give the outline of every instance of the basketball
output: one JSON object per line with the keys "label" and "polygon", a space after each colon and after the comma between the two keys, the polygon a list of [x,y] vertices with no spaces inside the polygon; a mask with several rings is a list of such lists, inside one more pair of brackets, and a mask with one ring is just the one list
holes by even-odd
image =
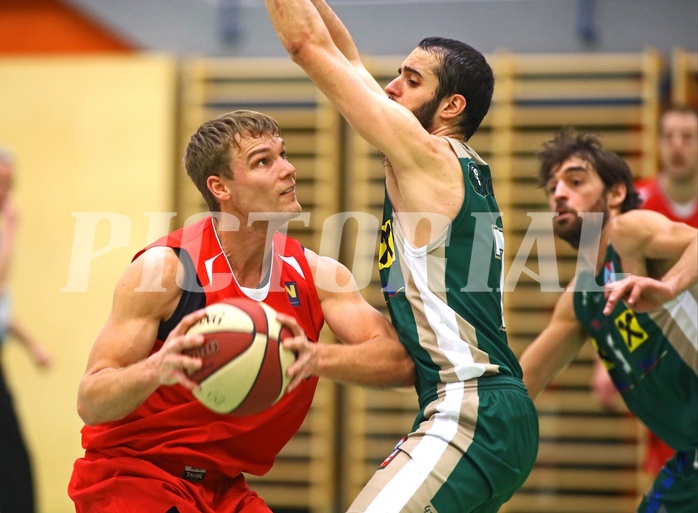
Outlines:
{"label": "basketball", "polygon": [[186,354],[202,358],[202,367],[191,374],[191,378],[200,384],[200,390],[194,391],[194,396],[209,409],[221,414],[249,415],[260,412],[276,403],[283,395],[290,380],[286,374],[287,367],[295,361],[295,354],[282,347],[281,340],[292,335],[290,331],[276,320],[276,311],[266,304],[245,298],[232,298],[206,307],[206,316],[188,330],[190,334],[204,334],[204,344]]}

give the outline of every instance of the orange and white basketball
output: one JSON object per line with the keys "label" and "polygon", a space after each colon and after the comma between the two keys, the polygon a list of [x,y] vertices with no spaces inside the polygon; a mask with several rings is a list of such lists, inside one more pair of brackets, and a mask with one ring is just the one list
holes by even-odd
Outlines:
{"label": "orange and white basketball", "polygon": [[190,376],[202,387],[193,393],[200,402],[213,411],[224,414],[247,415],[257,413],[275,404],[283,395],[290,380],[286,374],[287,367],[295,360],[295,355],[282,346],[281,341],[292,334],[276,320],[276,311],[267,305],[247,298],[232,298],[206,307],[206,316],[189,329],[189,333],[203,334],[205,338],[203,345],[187,354],[203,358],[202,367]]}

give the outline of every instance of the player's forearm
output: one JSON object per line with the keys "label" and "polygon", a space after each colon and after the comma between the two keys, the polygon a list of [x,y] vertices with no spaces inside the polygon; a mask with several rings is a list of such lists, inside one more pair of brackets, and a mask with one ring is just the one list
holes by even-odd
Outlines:
{"label": "player's forearm", "polygon": [[283,46],[294,60],[309,43],[325,40],[331,43],[331,37],[317,9],[309,0],[264,0],[272,24]]}
{"label": "player's forearm", "polygon": [[532,399],[536,399],[540,393],[544,390],[553,378],[550,372],[545,372],[542,367],[543,361],[536,353],[536,348],[530,348],[520,357],[520,364],[522,368],[523,376],[523,380]]}
{"label": "player's forearm", "polygon": [[523,373],[523,379],[531,397],[535,399],[550,383],[559,373],[563,371],[576,356],[581,348],[583,342],[561,338],[548,328],[525,350],[519,360]]}
{"label": "player's forearm", "polygon": [[364,83],[372,90],[380,94],[384,94],[383,89],[364,66],[357,47],[347,28],[336,14],[329,6],[325,0],[311,0],[313,4],[316,8],[334,44],[337,48],[351,64]]}
{"label": "player's forearm", "polygon": [[360,57],[359,52],[349,32],[343,23],[336,14],[329,6],[325,0],[310,0],[316,8],[330,34],[333,41],[342,54],[352,63],[360,62]]}
{"label": "player's forearm", "polygon": [[127,367],[119,369],[107,368],[84,376],[79,386],[77,407],[79,416],[88,425],[95,425],[122,419],[137,409],[160,385],[156,373],[151,370],[146,360]]}
{"label": "player's forearm", "polygon": [[315,372],[318,376],[356,385],[371,387],[401,387],[414,385],[416,378],[414,362],[400,342],[380,338],[354,345],[336,344],[322,344],[318,346],[319,353]]}
{"label": "player's forearm", "polygon": [[528,355],[524,355],[521,360],[521,364],[523,372],[523,380],[532,399],[536,399],[547,387],[550,383],[564,367],[559,369],[551,366],[546,365],[545,360],[538,360],[538,364],[534,363],[528,359]]}
{"label": "player's forearm", "polygon": [[698,237],[695,237],[688,245],[679,259],[673,267],[663,276],[661,281],[670,286],[673,292],[674,296],[676,296],[698,282]]}

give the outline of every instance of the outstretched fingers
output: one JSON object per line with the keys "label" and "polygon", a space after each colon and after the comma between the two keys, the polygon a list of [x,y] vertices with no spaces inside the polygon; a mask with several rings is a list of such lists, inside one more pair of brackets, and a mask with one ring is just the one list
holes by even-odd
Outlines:
{"label": "outstretched fingers", "polygon": [[642,276],[630,275],[622,280],[607,284],[604,288],[607,301],[604,310],[604,315],[610,315],[618,302],[622,300],[631,309],[638,312],[648,312],[657,308],[674,298],[675,294],[669,286],[660,280]]}
{"label": "outstretched fingers", "polygon": [[606,303],[603,311],[604,315],[609,315],[616,306],[619,301],[624,300],[629,293],[631,293],[634,287],[633,276],[629,274],[629,276],[621,280],[609,283],[604,286],[604,296],[606,300]]}

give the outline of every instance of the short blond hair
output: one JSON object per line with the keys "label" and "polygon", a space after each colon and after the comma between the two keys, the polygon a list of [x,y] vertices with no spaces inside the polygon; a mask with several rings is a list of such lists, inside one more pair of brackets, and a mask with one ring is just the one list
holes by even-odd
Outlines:
{"label": "short blond hair", "polygon": [[203,197],[210,211],[214,212],[220,210],[220,205],[207,186],[208,176],[221,176],[229,179],[233,179],[230,165],[233,155],[230,151],[236,151],[240,149],[238,139],[242,137],[259,137],[263,135],[280,136],[281,131],[277,122],[269,116],[259,112],[246,110],[237,110],[217,117],[202,124],[191,137],[185,152],[184,162],[187,173]]}

